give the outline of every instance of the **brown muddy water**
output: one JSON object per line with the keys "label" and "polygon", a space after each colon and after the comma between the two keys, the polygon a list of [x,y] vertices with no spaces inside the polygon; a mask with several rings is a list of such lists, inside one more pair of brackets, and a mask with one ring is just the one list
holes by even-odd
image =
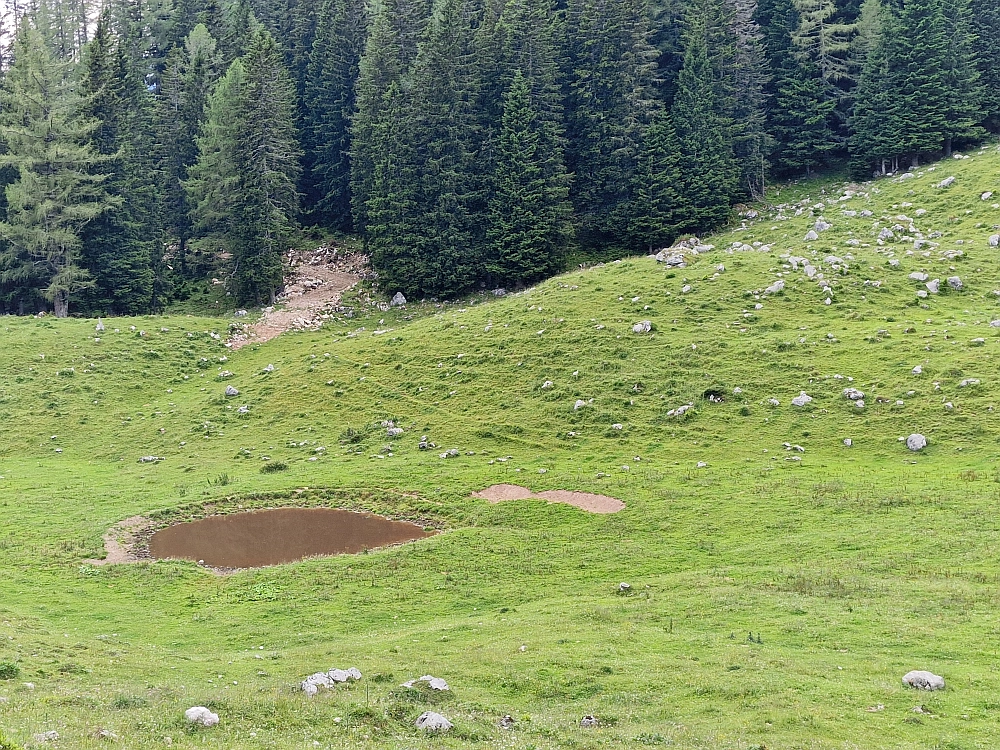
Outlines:
{"label": "brown muddy water", "polygon": [[414,524],[390,520],[376,515],[324,508],[302,509],[291,508],[266,510],[211,517],[162,529],[149,538],[149,552],[154,559],[184,559],[204,562],[207,566],[222,568],[249,568],[293,562],[311,556],[349,554],[424,538],[433,535]]}

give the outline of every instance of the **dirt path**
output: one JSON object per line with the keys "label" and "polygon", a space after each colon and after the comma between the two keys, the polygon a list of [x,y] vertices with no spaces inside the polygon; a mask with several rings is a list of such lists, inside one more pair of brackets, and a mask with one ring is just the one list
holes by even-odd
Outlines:
{"label": "dirt path", "polygon": [[597,494],[562,490],[558,490],[535,493],[528,489],[520,486],[508,484],[497,484],[478,492],[473,493],[473,497],[485,499],[494,504],[507,501],[529,499],[544,500],[551,503],[563,503],[571,505],[588,512],[600,514],[610,514],[619,512],[625,508],[625,504],[619,499]]}
{"label": "dirt path", "polygon": [[334,247],[324,247],[307,253],[291,251],[286,259],[290,270],[283,293],[278,298],[278,305],[266,308],[259,321],[246,327],[245,332],[233,335],[228,344],[234,351],[249,344],[266,342],[285,332],[295,330],[314,330],[319,328],[332,311],[339,306],[342,295],[368,275],[367,258],[360,255],[346,254]]}

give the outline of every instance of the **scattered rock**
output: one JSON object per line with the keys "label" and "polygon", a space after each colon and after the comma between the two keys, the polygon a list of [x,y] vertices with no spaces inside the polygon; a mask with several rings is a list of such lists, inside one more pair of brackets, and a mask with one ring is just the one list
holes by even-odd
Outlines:
{"label": "scattered rock", "polygon": [[403,428],[393,426],[387,427],[387,436],[390,438],[395,438],[400,436],[404,434]]}
{"label": "scattered rock", "polygon": [[639,334],[649,333],[652,329],[652,325],[651,321],[641,321],[633,325],[632,329],[634,333]]}
{"label": "scattered rock", "polygon": [[990,200],[993,196],[993,192],[991,191],[986,191],[988,192],[984,192],[981,196],[981,201],[986,201]]}
{"label": "scattered rock", "polygon": [[918,365],[911,370],[911,374],[918,375],[922,374],[923,370],[922,371],[922,366]]}
{"label": "scattered rock", "polygon": [[990,236],[988,241],[990,247],[1000,247],[1000,234],[995,234]]}
{"label": "scattered rock", "polygon": [[942,188],[942,189],[951,187],[955,183],[956,179],[954,176],[950,176],[943,180],[936,185],[937,188]]}
{"label": "scattered rock", "polygon": [[207,708],[200,706],[196,706],[186,710],[184,715],[186,720],[192,724],[197,724],[207,727],[218,725],[220,720],[218,715]]}
{"label": "scattered rock", "polygon": [[853,440],[849,438],[843,441],[843,444],[847,447],[852,447],[853,445]]}
{"label": "scattered rock", "polygon": [[450,691],[449,685],[444,679],[434,677],[430,675],[426,675],[406,682],[400,686],[412,689],[419,689],[421,682],[432,690],[439,691]]}
{"label": "scattered rock", "polygon": [[618,594],[628,594],[631,589],[631,585],[626,582],[621,582],[618,586]]}
{"label": "scattered rock", "polygon": [[924,435],[917,433],[915,433],[906,438],[906,445],[909,450],[913,452],[918,452],[924,449],[928,445],[928,441]]}
{"label": "scattered rock", "polygon": [[904,684],[914,688],[931,691],[945,689],[945,682],[943,678],[928,671],[920,670],[914,670],[903,676],[902,680]]}
{"label": "scattered rock", "polygon": [[34,740],[37,742],[53,742],[59,740],[59,734],[56,730],[52,730],[34,735]]}
{"label": "scattered rock", "polygon": [[765,294],[778,294],[784,291],[785,287],[785,281],[780,279],[771,285],[767,287],[764,291]]}
{"label": "scattered rock", "polygon": [[919,282],[923,282],[927,281],[929,277],[926,273],[920,272],[914,272],[909,274],[908,278],[915,281]]}
{"label": "scattered rock", "polygon": [[155,456],[149,455],[151,456],[144,456],[138,459],[138,463],[143,464],[152,463],[156,463],[165,460],[163,457]]}
{"label": "scattered rock", "polygon": [[580,722],[580,726],[586,728],[594,728],[598,726],[600,722],[596,716],[592,715],[585,715]]}
{"label": "scattered rock", "polygon": [[847,399],[853,401],[858,401],[864,399],[865,394],[859,390],[853,387],[849,387],[843,391],[843,396]]}
{"label": "scattered rock", "polygon": [[980,385],[981,381],[975,378],[968,379],[964,379],[959,383],[959,387],[966,387]]}
{"label": "scattered rock", "polygon": [[250,409],[248,405],[241,405],[237,410],[237,414],[246,416],[250,413]]}
{"label": "scattered rock", "polygon": [[268,364],[263,370],[264,373],[271,373],[275,371],[275,368],[273,364]]}
{"label": "scattered rock", "polygon": [[832,229],[832,225],[827,222],[821,216],[816,222],[813,229],[817,232],[823,232]]}
{"label": "scattered rock", "polygon": [[512,730],[516,723],[515,719],[509,715],[505,715],[499,720],[498,725],[499,728],[505,730]]}
{"label": "scattered rock", "polygon": [[457,457],[461,454],[457,449],[453,448],[441,453],[439,457],[443,459],[449,459]]}
{"label": "scattered rock", "polygon": [[690,410],[694,408],[694,403],[689,403],[668,411],[666,417],[680,417],[687,413]]}
{"label": "scattered rock", "polygon": [[424,451],[436,448],[436,444],[429,442],[427,435],[423,435],[418,445],[418,450]]}
{"label": "scattered rock", "polygon": [[813,398],[808,395],[805,391],[801,391],[799,396],[792,399],[792,405],[798,407],[803,407],[812,402]]}
{"label": "scattered rock", "polygon": [[953,277],[948,277],[947,282],[949,286],[953,289],[957,291],[961,291],[964,287],[963,281],[960,277],[956,276],[951,276]]}
{"label": "scattered rock", "polygon": [[818,233],[814,230],[810,230],[804,237],[804,241],[808,242],[817,241],[819,237]]}
{"label": "scattered rock", "polygon": [[94,735],[96,739],[105,740],[117,740],[118,738],[117,734],[107,729],[99,729]]}
{"label": "scattered rock", "polygon": [[238,318],[242,318],[247,317],[248,313],[248,311],[244,309],[240,309],[236,311],[235,311],[234,315]]}
{"label": "scattered rock", "polygon": [[928,291],[932,294],[938,294],[940,290],[940,279],[933,279],[925,284]]}
{"label": "scattered rock", "polygon": [[574,405],[574,411],[578,410],[586,406],[587,402],[583,400],[577,400]]}
{"label": "scattered rock", "polygon": [[239,390],[232,385],[228,385],[225,390],[225,397],[234,397],[239,395]]}
{"label": "scattered rock", "polygon": [[552,381],[546,380],[541,387],[541,388],[546,390],[551,389],[554,387],[554,383]]}
{"label": "scattered rock", "polygon": [[453,728],[453,724],[446,718],[440,714],[432,711],[427,711],[420,715],[415,724],[416,728],[428,731],[447,731]]}

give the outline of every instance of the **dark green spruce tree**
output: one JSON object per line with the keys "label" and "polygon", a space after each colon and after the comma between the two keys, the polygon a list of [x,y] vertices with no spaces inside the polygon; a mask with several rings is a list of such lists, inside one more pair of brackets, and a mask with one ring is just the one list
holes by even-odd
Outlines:
{"label": "dark green spruce tree", "polygon": [[350,126],[356,103],[356,87],[361,57],[364,51],[367,29],[366,3],[362,0],[326,0],[321,10],[309,62],[305,93],[305,113],[303,131],[305,153],[304,192],[306,209],[312,222],[344,231],[352,229],[351,196],[350,191],[351,169],[349,156],[352,148]]}
{"label": "dark green spruce tree", "polygon": [[566,66],[568,78],[567,132],[569,139],[567,167],[574,176],[572,193],[581,243],[593,249],[625,249],[630,237],[628,229],[635,217],[635,183],[633,177],[642,147],[643,134],[655,110],[655,91],[653,87],[656,54],[648,41],[648,17],[643,0],[571,0],[568,5]]}
{"label": "dark green spruce tree", "polygon": [[[389,236],[381,229],[371,228],[372,264],[391,289],[402,289],[403,293],[454,296],[468,290],[484,276],[483,230],[486,218],[471,212],[477,186],[475,164],[476,122],[472,104],[475,100],[472,46],[473,30],[465,0],[439,0],[414,63],[408,130],[417,184],[415,209],[401,235]],[[416,259],[413,275],[400,276],[396,258],[401,255]],[[386,196],[373,194],[368,201],[384,200]]]}
{"label": "dark green spruce tree", "polygon": [[85,227],[82,234],[81,264],[95,282],[83,293],[81,303],[92,312],[107,314],[136,314],[149,312],[153,303],[153,275],[152,258],[159,235],[152,220],[156,215],[154,173],[149,162],[150,97],[123,47],[112,35],[111,15],[105,11],[86,50],[83,75],[84,113],[98,124],[89,139],[93,149],[109,160],[99,168],[109,173],[105,187],[111,194],[123,197],[123,202],[98,216]]}
{"label": "dark green spruce tree", "polygon": [[705,231],[721,225],[728,218],[731,198],[736,191],[739,171],[733,152],[730,123],[722,115],[708,51],[708,30],[701,16],[693,15],[687,19],[684,62],[679,78],[671,115],[681,157],[681,178],[679,184],[684,203],[683,212],[678,216],[677,229],[682,232]]}
{"label": "dark green spruce tree", "polygon": [[977,36],[976,49],[983,97],[982,104],[985,126],[993,133],[1000,133],[1000,42],[1000,4],[993,0],[972,0],[973,23]]}
{"label": "dark green spruce tree", "polygon": [[504,111],[497,149],[494,193],[490,201],[487,237],[489,251],[487,267],[497,280],[508,286],[538,281],[559,269],[560,261],[570,235],[571,205],[568,200],[569,182],[562,162],[557,133],[547,126],[542,106],[533,96],[529,80],[517,71],[504,97]]}

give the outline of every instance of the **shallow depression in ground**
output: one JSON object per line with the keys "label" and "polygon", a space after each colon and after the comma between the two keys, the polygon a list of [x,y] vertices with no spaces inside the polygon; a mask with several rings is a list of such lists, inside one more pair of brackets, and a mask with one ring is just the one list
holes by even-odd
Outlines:
{"label": "shallow depression in ground", "polygon": [[200,561],[209,566],[223,568],[249,568],[292,562],[312,556],[360,553],[365,550],[421,539],[432,534],[411,523],[390,520],[376,515],[324,508],[312,509],[290,508],[258,511],[211,517],[166,528],[153,535],[149,543],[150,556],[157,559],[184,559]]}

